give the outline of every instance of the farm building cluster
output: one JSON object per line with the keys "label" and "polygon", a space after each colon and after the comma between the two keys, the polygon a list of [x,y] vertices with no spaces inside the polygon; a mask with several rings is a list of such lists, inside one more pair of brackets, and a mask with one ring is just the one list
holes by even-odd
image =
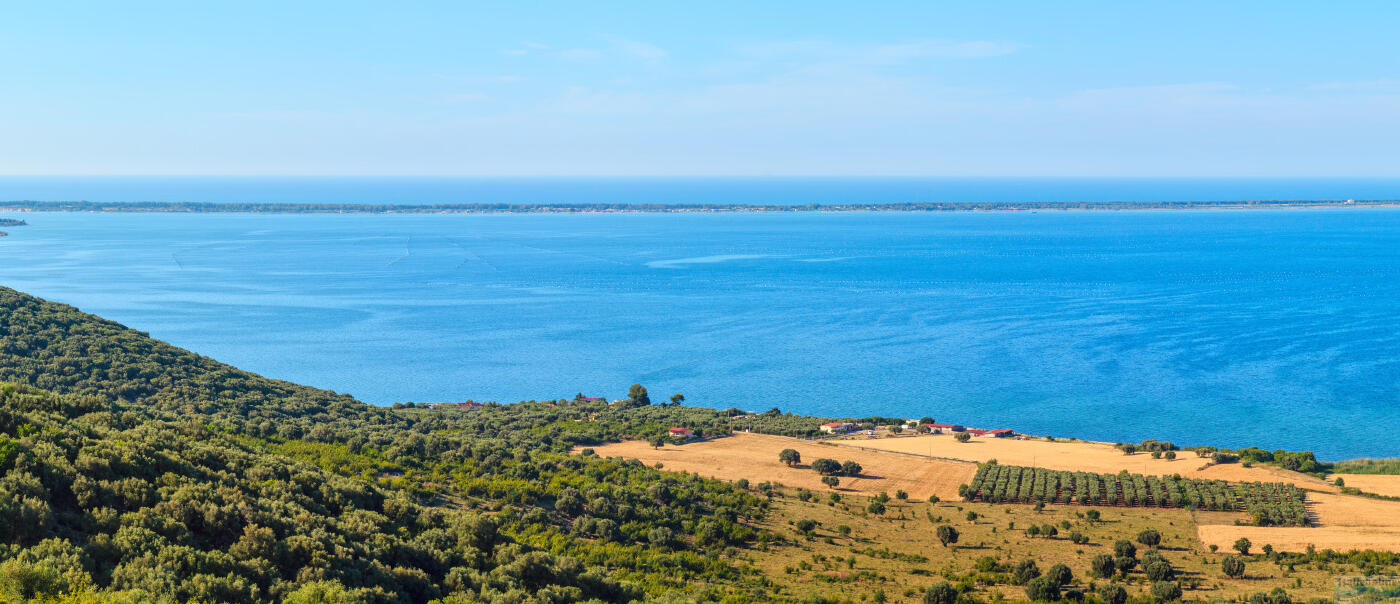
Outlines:
{"label": "farm building cluster", "polygon": [[[899,429],[915,430],[922,433],[938,434],[949,433],[967,433],[973,436],[992,438],[1008,438],[1016,436],[1012,429],[989,429],[969,428],[962,425],[952,424],[922,423],[917,420],[910,420]],[[848,422],[830,422],[819,426],[820,431],[827,434],[847,434],[861,429],[859,424]],[[889,429],[883,426],[878,428]]]}

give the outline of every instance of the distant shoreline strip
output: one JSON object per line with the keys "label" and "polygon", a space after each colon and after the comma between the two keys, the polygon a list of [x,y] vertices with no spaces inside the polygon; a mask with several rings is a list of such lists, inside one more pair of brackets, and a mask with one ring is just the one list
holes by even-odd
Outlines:
{"label": "distant shoreline strip", "polygon": [[18,212],[184,213],[255,213],[288,214],[339,213],[375,214],[449,214],[594,213],[733,213],[852,212],[1093,211],[1320,209],[1329,208],[1400,208],[1400,199],[1358,199],[1353,200],[1230,200],[1208,201],[982,202],[912,202],[801,204],[630,204],[626,203],[510,204],[473,203],[465,204],[383,204],[156,202],[20,201],[0,201],[0,211]]}

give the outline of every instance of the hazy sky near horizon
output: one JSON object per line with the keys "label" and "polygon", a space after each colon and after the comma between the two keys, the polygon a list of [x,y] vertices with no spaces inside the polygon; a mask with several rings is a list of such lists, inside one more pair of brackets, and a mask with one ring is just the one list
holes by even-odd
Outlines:
{"label": "hazy sky near horizon", "polygon": [[70,2],[12,3],[0,9],[0,174],[140,174],[791,175],[1068,176],[1400,176],[1400,7],[1388,2],[1309,3],[1301,2],[787,2],[626,3],[622,2]]}

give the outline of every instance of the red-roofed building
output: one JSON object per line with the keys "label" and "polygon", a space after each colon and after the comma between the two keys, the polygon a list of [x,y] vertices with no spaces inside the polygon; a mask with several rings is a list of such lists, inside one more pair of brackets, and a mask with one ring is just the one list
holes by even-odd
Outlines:
{"label": "red-roofed building", "polygon": [[688,439],[694,436],[693,430],[689,428],[679,427],[673,427],[668,430],[668,434],[673,437]]}
{"label": "red-roofed building", "polygon": [[606,399],[602,397],[587,397],[580,393],[576,397],[575,401],[582,403],[606,403]]}
{"label": "red-roofed building", "polygon": [[857,428],[855,424],[844,422],[834,422],[830,423],[822,424],[819,428],[821,432],[832,434],[843,433],[848,432]]}

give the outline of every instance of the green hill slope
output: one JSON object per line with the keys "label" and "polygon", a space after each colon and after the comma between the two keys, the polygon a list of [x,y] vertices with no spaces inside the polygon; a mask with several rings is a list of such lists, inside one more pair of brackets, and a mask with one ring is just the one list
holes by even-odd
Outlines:
{"label": "green hill slope", "polygon": [[114,323],[8,289],[0,289],[0,381],[0,434],[0,594],[17,601],[71,594],[66,601],[353,602],[501,601],[520,602],[625,601],[674,592],[701,598],[767,599],[766,583],[734,555],[734,545],[762,545],[777,539],[746,524],[764,514],[768,501],[758,492],[694,476],[666,473],[632,462],[566,455],[567,446],[653,430],[675,415],[719,425],[720,413],[681,407],[634,409],[532,405],[489,406],[472,413],[396,411],[368,406],[347,396],[261,377],[165,344]]}

